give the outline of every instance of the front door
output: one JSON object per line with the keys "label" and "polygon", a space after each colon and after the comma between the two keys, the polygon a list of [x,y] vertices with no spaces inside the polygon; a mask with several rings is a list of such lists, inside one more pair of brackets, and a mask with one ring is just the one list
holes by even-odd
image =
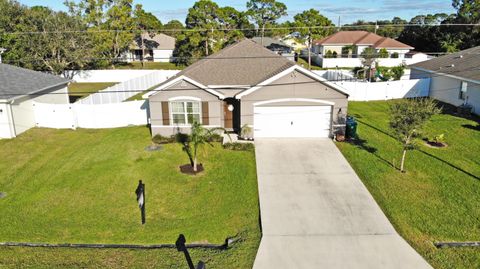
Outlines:
{"label": "front door", "polygon": [[224,102],[224,128],[229,129],[233,128],[233,112],[228,110],[228,108],[229,104],[226,102]]}

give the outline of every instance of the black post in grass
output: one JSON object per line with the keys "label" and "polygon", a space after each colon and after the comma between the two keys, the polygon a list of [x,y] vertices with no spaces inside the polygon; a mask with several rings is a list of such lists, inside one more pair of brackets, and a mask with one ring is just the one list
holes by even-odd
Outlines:
{"label": "black post in grass", "polygon": [[137,196],[137,200],[139,207],[141,211],[141,218],[142,224],[145,224],[145,184],[142,183],[142,180],[139,180],[139,183],[137,188],[135,191],[135,192]]}
{"label": "black post in grass", "polygon": [[178,251],[180,252],[180,251],[184,253],[189,269],[195,269],[194,265],[192,261],[191,257],[185,244],[186,243],[186,239],[184,235],[182,234],[180,234],[175,244]]}

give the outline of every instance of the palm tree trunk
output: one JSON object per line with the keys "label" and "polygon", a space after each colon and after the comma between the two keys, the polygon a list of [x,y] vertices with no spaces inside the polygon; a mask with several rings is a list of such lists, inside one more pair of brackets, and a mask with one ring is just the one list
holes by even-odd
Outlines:
{"label": "palm tree trunk", "polygon": [[197,158],[195,155],[193,165],[193,171],[196,172],[197,172]]}
{"label": "palm tree trunk", "polygon": [[402,157],[401,161],[401,165],[400,169],[402,173],[405,172],[404,169],[404,164],[407,150],[405,149],[404,148]]}

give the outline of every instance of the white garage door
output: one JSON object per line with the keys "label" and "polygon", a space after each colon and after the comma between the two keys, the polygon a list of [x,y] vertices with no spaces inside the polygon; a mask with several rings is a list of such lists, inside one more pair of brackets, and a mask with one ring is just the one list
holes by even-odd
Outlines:
{"label": "white garage door", "polygon": [[283,106],[281,107],[254,107],[254,133],[255,137],[328,137],[330,133],[331,123],[331,116],[332,106]]}

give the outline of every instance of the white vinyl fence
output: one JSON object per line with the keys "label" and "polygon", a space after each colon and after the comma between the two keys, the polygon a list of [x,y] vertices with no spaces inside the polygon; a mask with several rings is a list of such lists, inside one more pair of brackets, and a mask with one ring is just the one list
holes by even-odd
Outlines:
{"label": "white vinyl fence", "polygon": [[69,75],[73,75],[72,79],[76,82],[83,83],[88,82],[86,83],[105,82],[114,82],[118,83],[133,79],[139,77],[155,72],[155,70],[146,70],[124,69],[113,69],[111,70],[79,70],[71,71]]}
{"label": "white vinyl fence", "polygon": [[419,97],[425,97],[429,95],[430,78],[424,79],[402,80],[397,81],[379,82],[365,82],[361,81],[353,82],[334,82],[343,88],[345,92],[349,94],[349,101],[367,101],[382,100],[395,99]]}
{"label": "white vinyl fence", "polygon": [[56,104],[34,103],[34,111],[36,126],[41,127],[61,129],[92,128],[113,128],[140,125],[146,125],[148,122],[148,100],[134,101],[118,103],[93,105],[76,103],[72,104]]}
{"label": "white vinyl fence", "polygon": [[315,70],[311,71],[322,77],[330,81],[355,81],[357,80],[350,71],[346,70]]}
{"label": "white vinyl fence", "polygon": [[78,100],[77,103],[84,104],[104,104],[119,103],[137,94],[147,90],[152,87],[161,83],[173,76],[179,71],[176,70],[163,70],[159,71],[154,71],[146,75],[128,80],[105,89],[98,92],[90,95],[85,98]]}

